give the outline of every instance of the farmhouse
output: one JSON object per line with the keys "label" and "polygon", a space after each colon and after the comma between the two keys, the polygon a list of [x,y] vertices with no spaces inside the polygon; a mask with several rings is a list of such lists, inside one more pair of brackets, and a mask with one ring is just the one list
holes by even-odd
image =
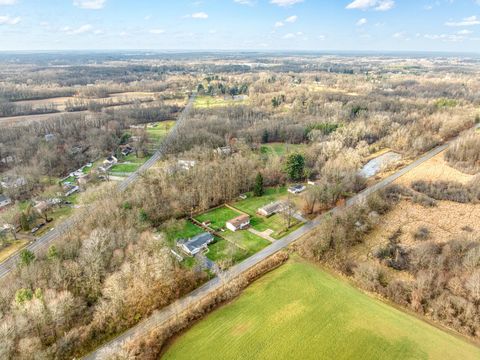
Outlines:
{"label": "farmhouse", "polygon": [[115,156],[111,155],[103,162],[104,166],[109,167],[110,167],[117,163],[118,161],[118,160]]}
{"label": "farmhouse", "polygon": [[1,194],[0,195],[0,209],[2,209],[6,207],[12,203],[11,199],[5,195]]}
{"label": "farmhouse", "polygon": [[250,218],[248,215],[244,214],[244,215],[239,216],[226,222],[226,228],[234,232],[238,230],[242,230],[246,228],[250,225]]}
{"label": "farmhouse", "polygon": [[264,207],[257,209],[257,213],[262,216],[268,217],[276,213],[280,212],[284,209],[285,205],[283,201],[277,201],[266,205]]}
{"label": "farmhouse", "polygon": [[121,152],[121,153],[123,156],[127,156],[128,155],[134,151],[132,147],[131,146],[127,144],[128,145],[121,146],[122,151]]}
{"label": "farmhouse", "polygon": [[208,249],[208,245],[214,241],[214,237],[212,234],[205,232],[187,240],[180,240],[177,242],[177,246],[188,255],[193,256],[200,252],[200,251]]}

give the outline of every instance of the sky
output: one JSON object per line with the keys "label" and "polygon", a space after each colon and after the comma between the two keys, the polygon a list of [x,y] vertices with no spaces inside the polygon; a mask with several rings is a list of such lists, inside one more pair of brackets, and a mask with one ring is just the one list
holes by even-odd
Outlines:
{"label": "sky", "polygon": [[0,50],[120,50],[124,49],[153,50],[298,50],[321,51],[427,51],[480,52],[480,0],[200,0],[0,0]]}

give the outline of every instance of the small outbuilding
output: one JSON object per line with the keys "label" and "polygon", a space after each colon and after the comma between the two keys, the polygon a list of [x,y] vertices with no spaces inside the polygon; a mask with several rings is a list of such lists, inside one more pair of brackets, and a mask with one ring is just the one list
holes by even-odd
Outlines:
{"label": "small outbuilding", "polygon": [[244,214],[242,215],[237,217],[226,222],[226,228],[234,232],[238,230],[242,230],[247,228],[250,224],[250,218],[248,215]]}

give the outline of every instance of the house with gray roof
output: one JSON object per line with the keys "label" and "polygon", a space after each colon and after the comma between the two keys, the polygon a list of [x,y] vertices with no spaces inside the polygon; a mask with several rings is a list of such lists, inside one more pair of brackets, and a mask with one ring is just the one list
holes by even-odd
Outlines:
{"label": "house with gray roof", "polygon": [[208,249],[208,245],[214,241],[214,236],[208,232],[204,232],[189,239],[182,239],[177,242],[177,245],[182,251],[191,256],[193,256],[202,251]]}

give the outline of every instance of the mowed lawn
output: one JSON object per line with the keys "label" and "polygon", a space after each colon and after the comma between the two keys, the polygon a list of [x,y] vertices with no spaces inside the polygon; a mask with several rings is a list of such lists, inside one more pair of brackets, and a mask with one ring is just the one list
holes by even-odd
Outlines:
{"label": "mowed lawn", "polygon": [[[226,231],[221,232],[222,237],[237,245],[240,251],[241,255],[235,255],[236,261],[254,254],[270,244],[270,242],[249,232],[248,230],[244,230],[233,232],[229,230],[226,230],[226,222],[242,214],[224,206],[223,206],[197,216],[194,218],[201,222],[211,221],[209,226],[213,229],[218,231],[223,228]],[[216,260],[219,258],[226,257],[227,243],[220,243],[215,246],[213,245],[209,246],[211,252],[210,256],[211,260]]]}
{"label": "mowed lawn", "polygon": [[261,154],[269,156],[283,156],[288,154],[297,152],[301,152],[305,150],[306,146],[305,144],[297,144],[275,143],[269,143],[261,146],[260,149]]}
{"label": "mowed lawn", "polygon": [[203,96],[197,96],[195,99],[194,106],[198,108],[222,107],[230,106],[243,105],[247,104],[249,102],[247,96],[243,99],[233,99],[227,96],[228,97],[219,96],[217,97],[205,95]]}
{"label": "mowed lawn", "polygon": [[162,359],[263,359],[461,359],[480,359],[480,349],[462,339],[441,330],[369,296],[364,294],[347,283],[299,259],[293,259],[280,268],[266,275],[246,289],[238,299],[215,311],[178,338],[165,353]]}
{"label": "mowed lawn", "polygon": [[211,221],[210,227],[215,230],[219,230],[225,227],[227,221],[235,218],[241,215],[241,213],[235,211],[229,208],[224,206],[217,208],[202,214],[195,217],[196,221],[203,222]]}
{"label": "mowed lawn", "polygon": [[251,217],[251,225],[254,229],[262,232],[268,229],[275,231],[271,236],[278,239],[286,235],[301,226],[302,224],[295,219],[291,219],[291,228],[287,231],[285,231],[285,222],[284,217],[280,214],[275,214],[267,218],[256,214],[258,209],[270,203],[287,198],[287,187],[281,187],[277,188],[267,188],[264,195],[259,197],[255,197],[252,192],[247,194],[247,199],[238,201],[233,204],[234,207],[250,215]]}
{"label": "mowed lawn", "polygon": [[174,125],[176,121],[163,121],[151,126],[147,126],[147,127],[146,131],[151,142],[158,145],[169,132]]}

